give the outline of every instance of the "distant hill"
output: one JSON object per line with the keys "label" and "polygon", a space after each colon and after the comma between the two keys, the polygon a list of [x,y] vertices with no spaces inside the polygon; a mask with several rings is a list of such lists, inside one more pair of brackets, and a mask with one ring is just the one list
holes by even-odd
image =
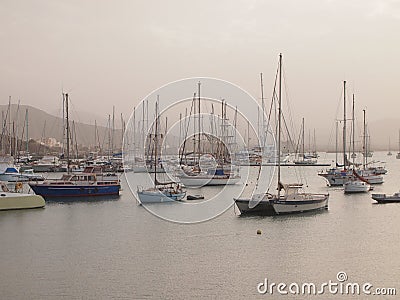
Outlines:
{"label": "distant hill", "polygon": [[[28,111],[28,131],[30,139],[39,140],[42,138],[54,138],[61,142],[63,134],[63,125],[62,114],[59,116],[55,116],[35,107],[20,104],[18,114],[17,113],[18,106],[12,103],[11,108],[11,128],[13,128],[13,122],[15,128],[10,130],[13,132],[17,127],[18,137],[21,138],[24,131],[24,140],[26,139],[25,116],[27,109]],[[70,117],[70,125],[72,129],[73,122],[75,123],[77,142],[81,145],[87,147],[95,145],[95,129],[94,122],[91,124],[85,124],[84,121],[79,122],[72,117]],[[108,149],[108,128],[104,126],[97,126],[100,142],[101,149]],[[115,119],[115,127],[116,127],[114,135],[114,148],[119,148],[121,145],[122,137],[121,122],[119,117]],[[8,105],[0,105],[1,117],[2,122],[0,128],[3,128],[4,122],[8,109]],[[100,123],[104,124],[104,120],[102,120]],[[10,124],[7,124],[7,128],[9,128]]]}

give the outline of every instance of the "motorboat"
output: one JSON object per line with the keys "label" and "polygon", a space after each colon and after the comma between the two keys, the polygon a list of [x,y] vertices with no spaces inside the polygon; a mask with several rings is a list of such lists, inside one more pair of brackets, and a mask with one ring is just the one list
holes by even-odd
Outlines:
{"label": "motorboat", "polygon": [[45,206],[45,201],[42,196],[33,194],[28,194],[10,191],[7,186],[4,182],[0,182],[1,187],[0,198],[0,210],[9,210],[24,209],[37,208],[41,208]]}

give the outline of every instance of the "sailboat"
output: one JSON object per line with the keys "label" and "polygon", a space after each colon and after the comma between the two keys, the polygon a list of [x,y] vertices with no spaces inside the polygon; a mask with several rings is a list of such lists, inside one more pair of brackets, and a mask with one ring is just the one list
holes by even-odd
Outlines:
{"label": "sailboat", "polygon": [[[212,166],[203,171],[200,165],[201,155],[201,132],[200,123],[201,117],[200,110],[201,106],[200,87],[200,81],[198,85],[197,103],[198,109],[197,113],[198,117],[198,132],[194,137],[194,148],[193,150],[194,166],[189,169],[185,168],[181,163],[181,167],[183,172],[177,176],[182,184],[192,187],[230,185],[238,183],[242,177],[233,169],[232,163],[226,164],[227,156],[227,150],[224,143],[226,138],[225,132],[228,125],[226,115],[226,102],[222,101],[222,109],[221,128],[222,136],[218,139],[215,142],[217,150],[216,159],[216,167]],[[211,156],[215,154],[214,152]]]}
{"label": "sailboat", "polygon": [[[180,201],[185,197],[186,193],[180,184],[173,182],[162,182],[158,181],[157,176],[158,171],[157,170],[157,163],[153,164],[154,172],[154,178],[153,187],[145,189],[138,185],[137,193],[140,203],[156,203],[165,202]],[[158,150],[159,146],[158,142],[160,135],[158,134],[159,126],[158,103],[158,99],[156,103],[155,114],[155,127],[153,137],[154,153],[154,157],[153,159],[155,163],[159,160]]]}
{"label": "sailboat", "polygon": [[315,157],[312,155],[306,155],[305,152],[305,144],[304,125],[304,118],[302,118],[302,129],[301,134],[302,138],[301,151],[299,159],[295,160],[294,159],[294,164],[301,165],[312,165],[317,163],[317,160],[313,158]]}
{"label": "sailboat", "polygon": [[392,156],[391,148],[390,137],[389,138],[389,149],[387,154],[388,156]]}
{"label": "sailboat", "polygon": [[67,174],[64,174],[61,179],[47,180],[40,183],[38,182],[30,182],[29,185],[36,194],[45,197],[53,198],[62,197],[85,197],[113,195],[119,195],[120,185],[119,179],[111,179],[103,174],[82,172],[83,173],[70,173],[70,154],[69,147],[70,143],[69,138],[70,134],[69,129],[68,98],[68,94],[62,94],[65,98],[66,116],[66,123],[67,141],[66,145],[67,157]]}
{"label": "sailboat", "polygon": [[[234,199],[235,203],[242,214],[250,213],[259,214],[280,214],[297,213],[328,208],[328,204],[329,194],[322,194],[306,193],[301,190],[303,185],[298,183],[290,184],[286,184],[281,181],[281,163],[278,159],[277,166],[277,194],[273,194],[267,193],[263,194],[253,195],[251,199]],[[278,124],[277,153],[280,154],[281,150],[281,117],[282,111],[281,107],[282,89],[282,53],[279,56],[279,84],[278,107]],[[284,193],[280,193],[283,189]]]}
{"label": "sailboat", "polygon": [[[351,165],[347,157],[346,150],[346,124],[347,126],[346,117],[346,80],[343,83],[343,100],[344,98],[343,117],[343,165],[341,166],[336,162],[336,167],[330,169],[325,171],[319,172],[318,175],[325,178],[329,186],[343,186],[347,182],[354,179],[353,171],[348,168],[349,165]],[[367,163],[365,163],[363,170],[357,170],[357,172],[360,176],[364,178],[371,184],[379,184],[383,183],[383,177],[379,174],[375,173],[375,171],[367,170]],[[365,162],[367,161],[367,152],[368,145],[366,132],[364,135],[365,139],[364,146],[365,144],[363,153]]]}
{"label": "sailboat", "polygon": [[[369,182],[358,174],[355,169],[356,167],[355,158],[353,158],[352,165],[353,178],[349,178],[351,179],[344,183],[344,192],[345,194],[352,193],[363,193],[368,192],[371,188]],[[353,95],[353,100],[352,121],[352,152],[355,153],[355,126],[354,105],[354,93]],[[364,115],[364,125],[365,123],[365,113]]]}

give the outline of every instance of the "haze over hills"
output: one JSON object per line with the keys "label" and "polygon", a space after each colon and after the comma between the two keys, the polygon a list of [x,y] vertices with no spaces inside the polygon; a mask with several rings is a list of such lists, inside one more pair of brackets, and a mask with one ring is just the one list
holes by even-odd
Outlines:
{"label": "haze over hills", "polygon": [[[20,105],[19,110],[17,115],[18,105],[12,103],[11,108],[11,122],[19,126],[13,126],[18,128],[18,136],[20,139],[24,131],[24,139],[26,139],[25,118],[26,110],[28,110],[28,131],[30,139],[39,140],[42,138],[54,138],[61,142],[63,135],[63,127],[62,112],[59,117],[52,115],[40,109],[26,105]],[[73,119],[73,115],[70,119],[71,128],[74,121],[75,125],[77,141],[81,146],[93,146],[95,143],[95,127],[94,122],[91,124],[86,124]],[[97,125],[101,149],[108,149],[108,127]],[[122,138],[121,123],[120,118],[115,117],[115,123],[114,144],[116,148],[120,147]],[[2,116],[2,128],[4,124],[4,119],[7,115],[8,105],[0,105],[0,109]],[[11,124],[7,124],[8,127]]]}
{"label": "haze over hills", "polygon": [[[20,105],[17,118],[17,104],[11,104],[11,122],[18,122],[18,135],[20,139],[24,131],[24,140],[26,137],[24,125],[26,108],[28,110],[29,138],[36,140],[52,137],[57,139],[57,141],[62,141],[62,112],[57,116],[50,114],[40,109],[27,105]],[[108,117],[100,117],[102,120],[93,119],[97,116],[94,112],[89,117],[88,114],[74,111],[70,116],[71,126],[75,122],[77,141],[81,146],[93,146],[95,143],[95,131],[94,120],[96,120],[99,136],[101,149],[108,149]],[[389,146],[389,137],[391,141],[391,149],[393,153],[399,151],[399,134],[400,124],[398,120],[394,119],[385,119],[378,121],[373,121],[368,123],[368,129],[371,139],[371,150],[387,150]],[[331,128],[329,132],[316,129],[317,151],[334,151],[335,147],[335,134],[334,121],[326,121],[332,124]],[[120,116],[115,115],[115,127],[114,142],[115,148],[120,147],[122,138],[121,123]],[[362,121],[358,118],[356,126],[356,151],[361,151],[362,131]],[[0,110],[2,113],[2,127],[4,123],[4,119],[7,113],[8,105],[0,105]],[[341,147],[341,125],[339,125],[339,150]],[[306,133],[306,149],[308,146],[308,133]],[[347,133],[350,137],[350,128]],[[348,124],[348,129],[352,125]],[[297,136],[297,131],[294,136]]]}

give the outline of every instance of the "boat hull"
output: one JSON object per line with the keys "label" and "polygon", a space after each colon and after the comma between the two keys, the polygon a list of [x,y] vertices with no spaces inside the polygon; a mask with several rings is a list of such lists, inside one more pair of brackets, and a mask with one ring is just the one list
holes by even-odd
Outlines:
{"label": "boat hull", "polygon": [[399,203],[400,201],[400,197],[392,196],[386,196],[386,194],[372,194],[372,199],[373,199],[379,203],[383,204],[386,203]]}
{"label": "boat hull", "polygon": [[[342,186],[347,182],[354,179],[355,178],[353,174],[351,173],[343,173],[329,174],[319,173],[318,175],[325,178],[327,181],[329,186]],[[361,176],[371,184],[382,184],[384,180],[383,181],[383,176],[379,175],[369,174],[362,174],[359,176]]]}
{"label": "boat hull", "polygon": [[45,206],[45,201],[42,196],[29,194],[24,194],[5,192],[0,192],[0,210],[9,210],[26,209],[41,208]]}
{"label": "boat hull", "polygon": [[344,185],[344,193],[348,194],[351,193],[364,193],[369,191],[371,187],[370,185],[362,182],[353,182],[349,181],[351,182],[346,182]]}
{"label": "boat hull", "polygon": [[29,183],[29,185],[36,194],[45,197],[89,197],[98,196],[115,195],[119,195],[120,186],[119,184],[99,185],[70,185],[66,184],[62,185],[52,184],[43,184]]}
{"label": "boat hull", "polygon": [[250,200],[248,199],[234,199],[236,205],[240,211],[242,215],[250,214],[257,215],[263,215],[267,216],[276,215],[276,213],[273,207],[269,201],[270,200],[261,200],[255,207],[251,208],[249,206]]}
{"label": "boat hull", "polygon": [[274,209],[277,214],[283,214],[300,213],[308,211],[313,211],[317,210],[328,209],[328,201],[329,197],[326,195],[320,199],[304,200],[270,200],[271,203]]}
{"label": "boat hull", "polygon": [[171,202],[178,201],[182,200],[185,196],[186,192],[174,194],[169,194],[167,195],[161,192],[149,191],[138,191],[138,197],[141,203],[156,203]]}

